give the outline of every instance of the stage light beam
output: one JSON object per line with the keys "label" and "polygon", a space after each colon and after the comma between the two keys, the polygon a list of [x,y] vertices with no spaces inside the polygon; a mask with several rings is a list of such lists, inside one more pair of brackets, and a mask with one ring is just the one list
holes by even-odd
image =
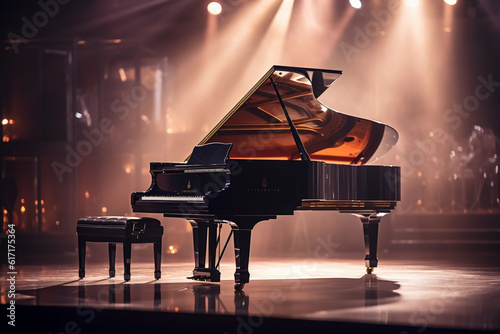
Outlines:
{"label": "stage light beam", "polygon": [[419,4],[419,0],[406,0],[406,4],[410,7],[417,7]]}

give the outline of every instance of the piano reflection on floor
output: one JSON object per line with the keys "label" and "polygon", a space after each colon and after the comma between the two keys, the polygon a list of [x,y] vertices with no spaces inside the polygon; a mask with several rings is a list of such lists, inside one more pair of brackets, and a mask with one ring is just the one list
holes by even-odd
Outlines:
{"label": "piano reflection on floor", "polygon": [[[233,236],[236,262],[235,289],[241,290],[250,278],[248,269],[252,228],[259,222],[275,218],[279,215],[291,215],[297,210],[334,210],[354,214],[362,220],[365,245],[365,264],[368,275],[377,265],[377,248],[378,228],[381,218],[393,210],[400,199],[400,168],[395,166],[365,165],[379,159],[394,146],[398,139],[397,131],[384,124],[343,114],[321,104],[317,98],[341,75],[341,71],[279,66],[273,66],[196,147],[186,161],[178,163],[150,162],[151,185],[146,192],[133,192],[131,202],[134,212],[162,213],[166,217],[180,217],[189,221],[193,229],[195,264],[192,279],[216,282],[220,281],[219,263],[229,240]],[[219,224],[229,224],[232,230],[218,259],[216,249],[222,243],[218,231]]]}
{"label": "piano reflection on floor", "polygon": [[234,315],[245,317],[252,317],[254,324],[261,317],[284,317],[294,314],[299,317],[303,314],[311,315],[317,312],[321,313],[338,310],[358,309],[397,302],[401,296],[397,291],[400,286],[395,281],[379,279],[375,274],[366,274],[357,278],[326,278],[282,279],[258,280],[250,291],[230,291],[230,286],[204,282],[191,282],[179,283],[175,282],[161,283],[155,281],[138,284],[125,283],[108,278],[91,282],[74,281],[51,286],[28,290],[19,290],[21,304],[40,306],[51,306],[56,305],[75,306],[79,311],[79,323],[86,324],[104,310],[134,310],[179,313]]}

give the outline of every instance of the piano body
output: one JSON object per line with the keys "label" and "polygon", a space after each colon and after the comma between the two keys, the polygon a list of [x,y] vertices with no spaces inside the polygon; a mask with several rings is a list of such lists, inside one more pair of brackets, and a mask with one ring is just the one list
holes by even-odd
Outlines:
{"label": "piano body", "polygon": [[[342,114],[321,104],[317,98],[341,75],[341,71],[279,66],[273,66],[196,147],[186,161],[181,163],[150,162],[151,185],[147,191],[131,193],[133,212],[161,213],[166,217],[179,217],[187,219],[192,226],[195,261],[192,279],[220,282],[219,262],[230,239],[233,235],[236,262],[235,289],[242,289],[250,276],[248,269],[252,228],[259,222],[275,218],[279,215],[292,215],[297,210],[334,210],[354,214],[362,219],[365,245],[365,265],[369,274],[377,265],[377,249],[378,227],[381,217],[393,210],[400,198],[400,168],[396,166],[365,165],[366,163],[377,160],[394,146],[398,139],[398,133],[388,125]],[[231,225],[231,233],[218,260],[216,249],[221,245],[217,229],[223,222]]]}

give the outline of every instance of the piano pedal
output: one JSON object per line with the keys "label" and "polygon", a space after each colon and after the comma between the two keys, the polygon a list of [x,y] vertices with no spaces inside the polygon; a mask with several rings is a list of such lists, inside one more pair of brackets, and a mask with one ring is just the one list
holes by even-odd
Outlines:
{"label": "piano pedal", "polygon": [[234,286],[235,291],[242,291],[245,285],[245,283],[236,283]]}

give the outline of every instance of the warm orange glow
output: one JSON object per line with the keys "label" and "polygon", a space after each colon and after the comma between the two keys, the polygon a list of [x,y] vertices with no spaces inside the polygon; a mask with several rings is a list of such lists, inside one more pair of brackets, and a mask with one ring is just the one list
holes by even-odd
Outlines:
{"label": "warm orange glow", "polygon": [[168,253],[173,254],[174,254],[178,252],[177,248],[175,248],[175,247],[171,245],[170,247],[169,245],[168,252]]}
{"label": "warm orange glow", "polygon": [[420,198],[417,202],[418,205],[421,205],[422,204],[422,200]]}
{"label": "warm orange glow", "polygon": [[84,195],[86,199],[89,199],[90,196],[89,191],[85,191],[85,194]]}
{"label": "warm orange glow", "polygon": [[445,3],[449,5],[455,5],[457,2],[457,0],[444,0]]}
{"label": "warm orange glow", "polygon": [[122,66],[119,70],[119,72],[120,78],[122,82],[126,82],[127,81],[127,77],[125,71],[123,67]]}
{"label": "warm orange glow", "polygon": [[219,15],[222,11],[222,7],[220,3],[216,2],[212,2],[208,4],[207,7],[208,12],[212,15]]}
{"label": "warm orange glow", "polygon": [[9,142],[10,141],[10,137],[6,135],[4,135],[3,138],[3,142]]}
{"label": "warm orange glow", "polygon": [[131,174],[132,170],[132,166],[127,164],[125,165],[124,166],[124,170],[126,174]]}
{"label": "warm orange glow", "polygon": [[8,124],[9,120],[7,119],[3,119],[2,121],[2,125],[4,125]]}
{"label": "warm orange glow", "polygon": [[5,208],[3,211],[4,214],[7,214],[8,212]]}
{"label": "warm orange glow", "polygon": [[25,206],[21,206],[20,210],[22,214],[23,213],[26,211]]}
{"label": "warm orange glow", "polygon": [[23,197],[21,200],[21,203],[25,204],[23,203],[25,203],[25,199]]}
{"label": "warm orange glow", "polygon": [[107,207],[102,207],[101,211],[104,213],[108,212],[107,211]]}
{"label": "warm orange glow", "polygon": [[57,220],[55,224],[58,226],[60,225],[60,222],[58,221]]}

